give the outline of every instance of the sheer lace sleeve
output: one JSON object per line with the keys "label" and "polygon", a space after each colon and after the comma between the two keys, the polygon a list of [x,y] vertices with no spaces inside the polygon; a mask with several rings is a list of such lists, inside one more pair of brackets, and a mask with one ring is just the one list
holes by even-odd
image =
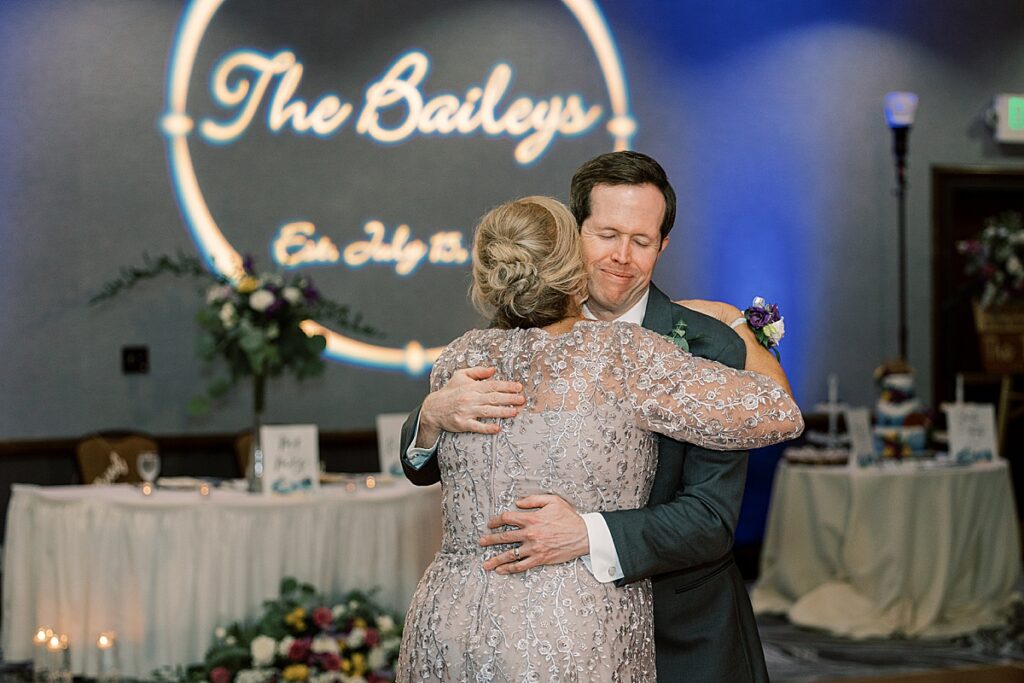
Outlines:
{"label": "sheer lace sleeve", "polygon": [[803,431],[803,418],[794,400],[774,381],[756,373],[733,369],[719,363],[690,355],[655,333],[632,325],[622,325],[619,330],[627,337],[621,347],[626,374],[623,378],[629,401],[634,409],[638,425],[646,429],[707,448],[719,450],[741,450],[762,447],[794,438]]}

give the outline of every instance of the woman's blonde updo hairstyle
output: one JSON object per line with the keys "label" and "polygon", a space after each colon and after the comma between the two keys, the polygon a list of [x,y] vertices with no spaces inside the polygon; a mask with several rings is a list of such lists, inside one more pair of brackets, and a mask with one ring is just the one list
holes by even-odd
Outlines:
{"label": "woman's blonde updo hairstyle", "polygon": [[476,308],[485,315],[492,318],[494,325],[502,329],[540,327],[559,321],[576,312],[586,288],[586,276],[576,222],[569,210],[557,200],[541,196],[531,196],[501,204],[488,212],[479,223],[474,241],[471,298]]}

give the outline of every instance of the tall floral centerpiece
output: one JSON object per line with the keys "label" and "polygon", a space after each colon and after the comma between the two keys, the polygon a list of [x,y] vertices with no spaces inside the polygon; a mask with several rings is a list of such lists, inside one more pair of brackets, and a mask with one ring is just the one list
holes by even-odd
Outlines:
{"label": "tall floral centerpiece", "polygon": [[965,273],[975,281],[977,297],[974,303],[974,316],[983,363],[987,371],[995,373],[1017,373],[1024,370],[1024,220],[1019,212],[1006,212],[986,220],[983,229],[975,238],[958,242],[957,250],[966,257]]}
{"label": "tall floral centerpiece", "polygon": [[[311,279],[301,274],[257,273],[252,257],[246,257],[231,278],[206,271],[197,258],[179,254],[178,256],[144,257],[142,267],[122,269],[120,276],[105,284],[102,291],[90,301],[94,304],[109,299],[143,281],[165,274],[192,277],[206,282],[203,291],[204,303],[197,315],[200,331],[198,345],[199,355],[209,366],[224,365],[227,371],[209,383],[204,392],[189,401],[189,413],[208,414],[214,401],[223,397],[239,382],[251,380],[253,398],[253,456],[259,456],[259,431],[266,403],[267,380],[288,373],[301,380],[321,374],[324,369],[323,353],[326,341],[312,320],[350,331],[373,334],[373,330],[361,323],[360,316],[351,314],[349,308],[325,299],[318,291]],[[257,457],[250,457],[250,468],[260,464]],[[258,479],[261,472],[249,472],[250,478]]]}
{"label": "tall floral centerpiece", "polygon": [[1024,222],[1020,213],[1007,212],[986,220],[983,229],[975,238],[957,242],[958,251],[966,257],[965,272],[975,280],[979,293],[979,303],[984,308],[1012,303],[1024,303]]}

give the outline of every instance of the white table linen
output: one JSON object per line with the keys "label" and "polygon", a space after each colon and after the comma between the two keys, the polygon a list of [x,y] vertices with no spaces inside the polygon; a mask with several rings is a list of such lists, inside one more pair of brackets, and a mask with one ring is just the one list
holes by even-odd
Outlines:
{"label": "white table linen", "polygon": [[46,487],[14,485],[8,512],[3,583],[2,648],[7,661],[32,659],[31,635],[38,626],[48,626],[69,635],[74,674],[96,676],[98,665],[97,637],[101,631],[116,631],[122,676],[146,678],[158,667],[200,662],[218,626],[259,615],[263,601],[277,597],[280,581],[288,575],[310,583],[328,595],[379,586],[378,601],[404,614],[419,578],[440,547],[440,487],[417,488],[403,480],[371,490],[346,491],[343,487],[326,487],[313,497],[269,498],[216,488],[208,498],[194,491],[158,490],[151,498],[128,486]]}
{"label": "white table linen", "polygon": [[1019,531],[1011,483],[1005,460],[968,467],[924,468],[910,463],[892,467],[856,469],[780,464],[776,474],[759,578],[751,596],[756,613],[784,612],[793,623],[858,638],[896,634],[926,637],[947,637],[1003,622],[1000,612],[1010,601],[1021,571]]}

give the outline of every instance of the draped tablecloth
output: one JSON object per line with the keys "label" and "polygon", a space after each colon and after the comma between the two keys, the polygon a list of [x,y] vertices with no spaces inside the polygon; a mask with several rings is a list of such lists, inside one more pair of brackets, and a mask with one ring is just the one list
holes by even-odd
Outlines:
{"label": "draped tablecloth", "polygon": [[290,576],[309,582],[328,595],[379,586],[378,601],[404,614],[419,578],[440,547],[440,486],[419,489],[402,480],[371,490],[346,491],[343,487],[326,487],[312,497],[272,498],[218,489],[206,498],[193,491],[158,490],[149,498],[130,486],[41,487],[15,484],[8,512],[3,582],[2,648],[7,661],[32,659],[31,633],[40,625],[68,634],[74,674],[96,676],[98,667],[97,637],[101,631],[116,631],[122,676],[148,678],[157,667],[201,662],[218,626],[259,615],[263,600],[276,598],[282,577]]}
{"label": "draped tablecloth", "polygon": [[1003,622],[1000,612],[1010,601],[1021,570],[1018,525],[1009,473],[1005,460],[966,467],[923,467],[909,463],[890,468],[855,469],[781,464],[777,470],[762,557],[760,577],[751,595],[756,613],[783,612],[794,623],[853,637],[900,635],[940,638]]}

